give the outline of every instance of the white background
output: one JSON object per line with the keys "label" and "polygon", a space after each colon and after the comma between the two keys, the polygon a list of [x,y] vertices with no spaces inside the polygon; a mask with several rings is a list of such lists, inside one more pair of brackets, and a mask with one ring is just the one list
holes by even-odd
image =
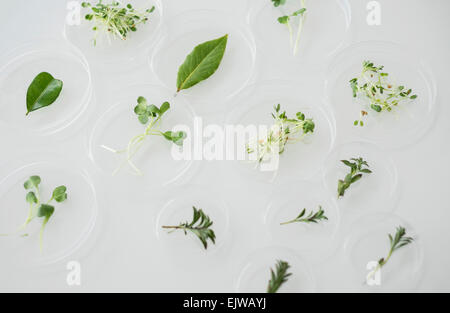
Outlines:
{"label": "white background", "polygon": [[[218,162],[204,163],[199,173],[191,182],[200,191],[207,186],[227,199],[230,205],[230,220],[233,240],[226,257],[222,259],[206,256],[193,265],[172,259],[161,249],[153,231],[154,221],[146,220],[146,210],[157,210],[152,202],[153,196],[143,195],[138,190],[127,190],[104,181],[92,171],[98,191],[100,208],[99,229],[91,243],[91,248],[69,258],[82,264],[82,285],[70,288],[66,283],[67,272],[64,262],[45,269],[16,272],[0,267],[0,291],[87,292],[108,291],[177,292],[234,292],[235,266],[255,250],[271,244],[264,236],[258,213],[266,204],[261,196],[271,190],[272,186],[256,183],[244,188],[238,183],[222,178]],[[421,140],[405,149],[389,151],[398,168],[400,192],[396,213],[413,225],[420,238],[425,258],[422,280],[417,288],[421,291],[450,291],[450,231],[447,224],[450,219],[449,193],[450,165],[450,150],[447,146],[450,126],[446,117],[450,112],[445,93],[447,89],[450,51],[449,36],[450,22],[448,15],[450,4],[447,0],[380,0],[382,7],[382,26],[369,27],[366,22],[366,1],[350,0],[353,18],[347,42],[366,40],[390,40],[405,45],[415,52],[424,56],[433,70],[438,86],[437,116],[433,126]],[[41,38],[61,38],[66,8],[65,0],[2,0],[0,15],[0,55],[21,44]],[[93,124],[107,105],[102,102],[102,97],[130,80],[156,83],[155,78],[145,65],[146,60],[137,60],[133,66],[117,67],[125,75],[110,75],[91,64],[97,106],[85,128],[72,139],[61,142],[49,142],[45,148],[26,141],[15,142],[10,133],[0,133],[0,162],[6,162],[18,154],[29,154],[42,149],[84,160],[86,139]],[[317,283],[317,291],[350,291],[348,265],[341,248],[334,257],[323,263],[310,264]],[[247,7],[242,0],[210,0],[206,1],[164,0],[164,24],[174,16],[189,9],[216,8],[245,21]],[[258,64],[256,81],[277,78],[286,78],[285,70],[291,66],[282,60],[269,60]],[[323,60],[316,70],[304,73],[315,87],[307,92],[322,98],[325,67],[330,60]],[[211,122],[220,122],[221,118],[212,113],[204,118]],[[153,190],[154,194],[163,194],[168,191]],[[86,161],[86,167],[91,170],[90,163]],[[263,55],[257,50],[257,59]],[[0,258],[7,257],[0,251]]]}

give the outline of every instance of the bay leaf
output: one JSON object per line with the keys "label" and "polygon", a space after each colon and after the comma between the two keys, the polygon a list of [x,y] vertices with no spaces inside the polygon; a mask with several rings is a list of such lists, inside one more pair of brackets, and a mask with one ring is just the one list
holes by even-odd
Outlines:
{"label": "bay leaf", "polygon": [[63,81],[55,79],[52,75],[46,72],[42,72],[36,76],[30,85],[27,92],[27,115],[31,112],[35,111],[48,106],[55,102],[59,96],[62,90],[63,86]]}

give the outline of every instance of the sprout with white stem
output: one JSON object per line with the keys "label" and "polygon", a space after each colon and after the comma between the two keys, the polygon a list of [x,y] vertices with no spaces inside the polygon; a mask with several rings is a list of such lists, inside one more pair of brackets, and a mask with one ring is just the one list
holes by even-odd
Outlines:
{"label": "sprout with white stem", "polygon": [[[306,4],[305,0],[301,0],[301,8],[290,15],[286,15],[278,18],[278,22],[281,24],[286,25],[289,31],[290,39],[290,44],[293,49],[293,56],[297,55],[299,49],[299,45],[304,24],[306,17]],[[292,19],[297,17],[299,18],[297,30],[295,38],[294,42],[294,34],[291,22]],[[286,3],[286,1],[274,1],[274,6],[277,7]]]}

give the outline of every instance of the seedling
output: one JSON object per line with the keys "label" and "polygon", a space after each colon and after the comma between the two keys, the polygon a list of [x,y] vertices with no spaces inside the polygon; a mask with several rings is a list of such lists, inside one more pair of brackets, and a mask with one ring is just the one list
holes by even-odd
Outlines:
{"label": "seedling", "polygon": [[411,237],[406,237],[406,229],[400,226],[396,228],[396,233],[394,237],[389,233],[388,236],[390,243],[390,249],[387,257],[379,259],[377,267],[367,276],[367,281],[371,280],[378,271],[386,265],[392,256],[394,252],[395,252],[401,248],[410,244],[415,240]]}
{"label": "seedling", "polygon": [[316,212],[311,212],[306,217],[306,209],[303,209],[301,213],[294,219],[290,221],[282,223],[281,224],[281,225],[285,225],[295,223],[305,223],[310,224],[312,223],[317,224],[320,222],[328,219],[325,215],[325,213],[321,206],[319,206],[319,210]]}
{"label": "seedling", "polygon": [[108,42],[111,43],[111,38],[115,39],[126,40],[130,32],[136,32],[138,25],[145,23],[149,20],[150,14],[154,12],[155,7],[145,10],[136,10],[130,3],[123,7],[117,0],[107,4],[103,4],[103,0],[100,0],[95,6],[89,2],[82,2],[82,8],[90,8],[92,12],[86,15],[85,18],[88,21],[93,21],[94,25],[92,29],[95,33],[94,41],[94,45],[96,45],[99,34],[104,33],[107,35]]}
{"label": "seedling", "polygon": [[61,203],[67,200],[67,188],[64,186],[60,186],[54,189],[52,196],[49,201],[45,202],[46,203],[41,202],[41,196],[39,186],[41,183],[41,178],[38,176],[32,176],[24,183],[24,187],[28,192],[25,199],[30,206],[28,216],[24,224],[19,229],[25,229],[31,221],[32,222],[35,218],[42,218],[42,224],[40,234],[40,246],[41,252],[43,249],[43,236],[45,228],[55,211],[55,207],[50,204],[54,201]]}
{"label": "seedling", "polygon": [[[384,71],[384,66],[376,66],[372,61],[364,61],[361,75],[357,78],[350,79],[350,84],[354,98],[359,96],[368,102],[368,107],[374,112],[380,113],[385,111],[390,112],[402,102],[410,101],[417,99],[418,95],[412,94],[412,89],[409,89],[404,86],[395,84],[388,80],[389,74]],[[354,121],[354,126],[364,126],[364,119],[368,114],[367,110],[362,110],[359,119]]]}
{"label": "seedling", "polygon": [[176,226],[162,226],[163,229],[172,229],[172,231],[180,230],[184,231],[185,235],[189,232],[193,233],[200,240],[206,250],[208,247],[208,240],[215,244],[216,237],[214,231],[210,227],[214,224],[211,220],[201,209],[199,210],[195,207],[193,207],[193,220],[190,222],[181,223],[180,225]]}
{"label": "seedling", "polygon": [[55,102],[59,96],[62,90],[63,86],[63,81],[56,79],[50,74],[46,72],[42,72],[36,76],[28,88],[26,98],[27,111],[26,115],[32,112],[49,106]]}
{"label": "seedling", "polygon": [[146,139],[150,136],[162,136],[167,140],[179,146],[182,146],[184,140],[187,136],[185,132],[181,131],[176,132],[170,131],[163,132],[159,130],[162,116],[171,108],[169,102],[164,102],[159,108],[152,104],[148,104],[147,99],[141,96],[137,100],[138,105],[134,108],[134,112],[137,116],[139,122],[146,126],[144,133],[136,136],[130,140],[126,149],[120,150],[116,150],[104,145],[100,146],[114,154],[125,154],[126,158],[124,161],[113,173],[115,176],[127,163],[134,170],[137,175],[143,175],[142,173],[132,161],[135,154],[139,151]]}
{"label": "seedling", "polygon": [[369,174],[373,172],[369,169],[369,165],[363,158],[353,158],[349,160],[341,160],[341,162],[350,168],[350,172],[345,176],[344,180],[338,180],[338,197],[343,197],[347,189],[354,183],[358,181],[362,178],[363,174]]}
{"label": "seedling", "polygon": [[276,293],[283,284],[288,281],[288,279],[292,274],[287,272],[289,271],[290,266],[287,262],[280,260],[278,260],[276,265],[275,272],[272,268],[271,271],[271,278],[268,285],[267,292],[268,293]]}
{"label": "seedling", "polygon": [[[284,25],[288,28],[290,44],[293,51],[294,56],[298,54],[299,45],[303,28],[306,17],[306,4],[305,0],[301,0],[301,7],[299,10],[295,11],[291,14],[282,16],[278,18],[278,22],[283,25]],[[282,6],[286,4],[286,0],[272,0],[274,6],[277,7]],[[294,40],[294,34],[293,25],[295,22],[296,19],[298,23],[295,38]]]}
{"label": "seedling", "polygon": [[256,159],[258,164],[270,160],[274,153],[282,154],[285,151],[287,144],[292,144],[304,140],[307,135],[314,132],[315,128],[315,124],[312,119],[306,119],[305,115],[301,112],[296,113],[296,118],[289,118],[284,110],[282,113],[280,104],[274,107],[275,112],[271,114],[275,122],[271,127],[264,139],[261,139],[254,142],[252,140],[247,146],[247,153],[250,155],[256,153]]}

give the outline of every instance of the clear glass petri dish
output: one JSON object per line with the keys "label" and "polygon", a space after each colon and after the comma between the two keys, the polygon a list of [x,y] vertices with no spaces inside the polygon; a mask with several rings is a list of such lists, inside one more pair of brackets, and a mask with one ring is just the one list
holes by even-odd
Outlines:
{"label": "clear glass petri dish", "polygon": [[[149,21],[137,26],[137,31],[129,34],[126,40],[122,40],[103,34],[98,35],[94,45],[95,32],[93,30],[94,22],[86,20],[85,16],[92,13],[91,8],[81,8],[81,0],[76,7],[71,7],[66,18],[64,28],[64,36],[68,42],[79,48],[84,53],[88,59],[96,64],[116,66],[120,63],[125,64],[129,63],[138,58],[144,57],[148,49],[152,48],[162,34],[161,28],[163,17],[163,8],[161,0],[130,0],[121,3],[125,4],[131,3],[135,9],[142,10],[150,9],[155,5],[155,11],[149,15]],[[79,14],[74,14],[74,12],[79,12]],[[95,4],[93,0],[91,4]]]}
{"label": "clear glass petri dish", "polygon": [[[392,211],[395,207],[398,200],[398,178],[396,165],[386,152],[374,144],[365,142],[350,142],[338,146],[331,152],[322,168],[323,182],[329,196],[335,200],[342,214],[342,219],[348,222],[348,218],[371,212],[375,212]],[[340,161],[360,157],[367,161],[372,172],[371,174],[364,174],[362,178],[347,189],[344,196],[338,199],[337,194],[338,181],[346,176],[349,172],[349,168]]]}
{"label": "clear glass petri dish", "polygon": [[[392,149],[402,148],[419,140],[429,131],[436,114],[436,86],[432,72],[423,59],[412,50],[390,42],[371,41],[354,44],[339,52],[329,66],[325,86],[326,101],[334,112],[341,137],[345,136],[351,140],[364,140],[371,141],[382,147]],[[349,81],[354,78],[359,76],[362,70],[362,65],[367,59],[378,66],[384,65],[384,71],[388,73],[394,84],[402,85],[413,90],[413,94],[418,94],[418,99],[402,103],[392,111],[378,113],[369,108],[365,99],[353,98],[352,90]],[[353,122],[359,119],[361,110],[366,110],[368,114],[364,127],[354,126]]]}
{"label": "clear glass petri dish", "polygon": [[[192,142],[192,134],[194,119],[194,113],[187,101],[181,97],[173,97],[173,93],[165,88],[148,84],[139,84],[120,90],[113,98],[115,102],[111,104],[111,108],[101,116],[94,127],[89,140],[89,154],[92,161],[102,173],[126,184],[135,184],[138,188],[145,187],[166,186],[172,184],[181,184],[190,178],[198,167],[198,162],[194,163],[189,154],[185,159],[182,154],[184,149],[190,149]],[[146,127],[139,122],[137,116],[134,112],[134,108],[137,104],[137,99],[141,96],[145,97],[149,104],[154,104],[159,107],[163,102],[168,101],[172,107],[166,112],[161,120],[160,131],[185,130],[188,136],[184,142],[184,147],[176,146],[161,136],[147,136],[140,148],[131,158],[136,170],[127,162],[127,153],[117,153],[113,151],[126,150],[132,138],[144,133]]]}
{"label": "clear glass petri dish", "polygon": [[[0,126],[19,135],[46,137],[64,133],[71,128],[87,109],[92,97],[92,85],[90,68],[83,55],[76,49],[62,42],[49,41],[42,43],[31,43],[20,47],[3,56],[0,62]],[[35,77],[42,72],[48,72],[57,79],[62,80],[64,85],[61,94],[53,104],[40,110],[32,112],[27,116],[26,97],[28,88]]]}
{"label": "clear glass petri dish", "polygon": [[[376,292],[405,292],[414,290],[417,286],[422,276],[424,258],[420,238],[411,225],[396,215],[389,213],[378,213],[376,214],[370,214],[360,219],[348,228],[348,232],[345,242],[345,253],[352,269],[352,273],[351,278],[353,282],[353,286],[357,291]],[[406,230],[406,236],[411,237],[415,240],[412,243],[395,251],[387,263],[375,277],[371,274],[378,261],[382,258],[386,258],[390,249],[390,241],[387,234],[395,236],[397,227],[404,227]],[[369,276],[370,284],[365,278]]]}
{"label": "clear glass petri dish", "polygon": [[[228,174],[237,175],[251,181],[259,181],[264,183],[285,182],[311,178],[319,172],[321,166],[334,143],[335,137],[335,130],[333,118],[323,108],[321,102],[305,94],[299,94],[297,85],[290,82],[280,81],[266,81],[248,87],[233,100],[233,110],[227,115],[226,122],[227,126],[260,127],[270,127],[273,123],[272,113],[275,105],[280,104],[282,110],[286,110],[288,116],[295,117],[296,113],[300,111],[304,113],[307,118],[312,118],[315,124],[314,133],[302,141],[292,144],[288,144],[284,153],[280,155],[278,166],[266,171],[259,168],[257,162],[251,161],[245,149],[245,145],[252,139],[251,133],[245,133],[244,136],[238,134],[232,143],[236,152],[234,159],[223,163]],[[305,89],[310,86],[306,82]],[[239,155],[240,150],[244,156]]]}
{"label": "clear glass petri dish", "polygon": [[228,34],[228,42],[224,57],[217,71],[208,79],[189,89],[180,91],[180,97],[186,97],[194,106],[197,111],[202,113],[221,112],[227,109],[223,104],[245,87],[253,77],[255,66],[255,50],[253,38],[246,24],[235,20],[234,15],[212,10],[199,10],[186,12],[174,18],[167,25],[167,34],[158,44],[149,57],[149,62],[151,69],[157,76],[162,85],[176,92],[176,87],[178,70],[189,53],[198,45],[206,41],[216,39]]}
{"label": "clear glass petri dish", "polygon": [[[96,190],[87,172],[72,162],[71,166],[67,166],[67,160],[45,154],[39,155],[33,154],[33,162],[30,157],[18,158],[2,168],[2,173],[10,172],[6,174],[0,183],[0,233],[7,236],[0,236],[0,246],[3,256],[0,262],[3,267],[10,266],[14,268],[38,268],[51,265],[66,260],[83,247],[95,229],[98,213],[97,197]],[[55,212],[48,223],[43,234],[43,249],[40,251],[40,231],[42,223],[42,218],[35,218],[26,228],[21,229],[28,216],[30,206],[25,199],[27,192],[24,188],[24,183],[29,177],[36,175],[41,176],[40,193],[43,203],[51,199],[53,189],[64,184],[67,188],[68,199],[62,203],[53,203],[55,207]],[[27,234],[26,238],[21,236]]]}
{"label": "clear glass petri dish", "polygon": [[[158,239],[167,253],[182,257],[183,264],[196,257],[202,258],[206,255],[220,255],[222,258],[228,255],[227,251],[232,241],[232,234],[229,230],[230,226],[229,221],[229,206],[220,195],[202,186],[190,186],[186,188],[171,188],[170,193],[165,196],[163,205],[158,214],[155,228],[155,232]],[[169,229],[163,229],[162,226],[176,226],[182,223],[191,222],[193,217],[193,207],[200,209],[214,222],[211,228],[214,232],[216,236],[216,243],[214,244],[208,239],[208,247],[206,250],[198,238],[193,234],[188,231],[186,235],[182,230],[172,231]],[[196,251],[199,253],[192,253]]]}
{"label": "clear glass petri dish", "polygon": [[[351,22],[352,20],[351,7],[348,0],[335,0],[331,1],[323,0],[305,1],[307,10],[306,17],[300,37],[298,52],[294,55],[294,47],[290,43],[290,37],[288,27],[277,22],[279,17],[291,14],[301,8],[301,0],[288,0],[284,6],[275,7],[271,1],[260,1],[249,6],[248,20],[255,35],[258,53],[276,59],[290,60],[291,69],[295,71],[300,66],[314,69],[344,45],[348,41]],[[296,18],[291,19],[294,42],[296,37],[299,24]]]}
{"label": "clear glass petri dish", "polygon": [[[298,181],[276,188],[272,193],[270,198],[271,200],[264,215],[264,223],[273,240],[279,245],[285,246],[298,252],[303,258],[315,263],[322,262],[335,253],[337,246],[336,235],[339,230],[340,222],[340,214],[335,202],[325,196],[326,192],[321,184],[309,181]],[[321,221],[316,224],[310,223],[294,223],[283,225],[280,224],[294,220],[301,213],[303,209],[306,209],[305,218],[309,213],[318,211],[321,206],[328,220]]]}
{"label": "clear glass petri dish", "polygon": [[310,293],[314,292],[316,288],[316,284],[314,276],[308,265],[293,251],[285,248],[277,247],[267,247],[256,251],[246,258],[246,259],[240,266],[235,280],[236,292],[241,293],[263,293],[267,291],[267,288],[271,275],[270,269],[274,269],[278,260],[288,262],[290,266],[289,273],[292,273],[287,282],[281,286],[278,293]]}

